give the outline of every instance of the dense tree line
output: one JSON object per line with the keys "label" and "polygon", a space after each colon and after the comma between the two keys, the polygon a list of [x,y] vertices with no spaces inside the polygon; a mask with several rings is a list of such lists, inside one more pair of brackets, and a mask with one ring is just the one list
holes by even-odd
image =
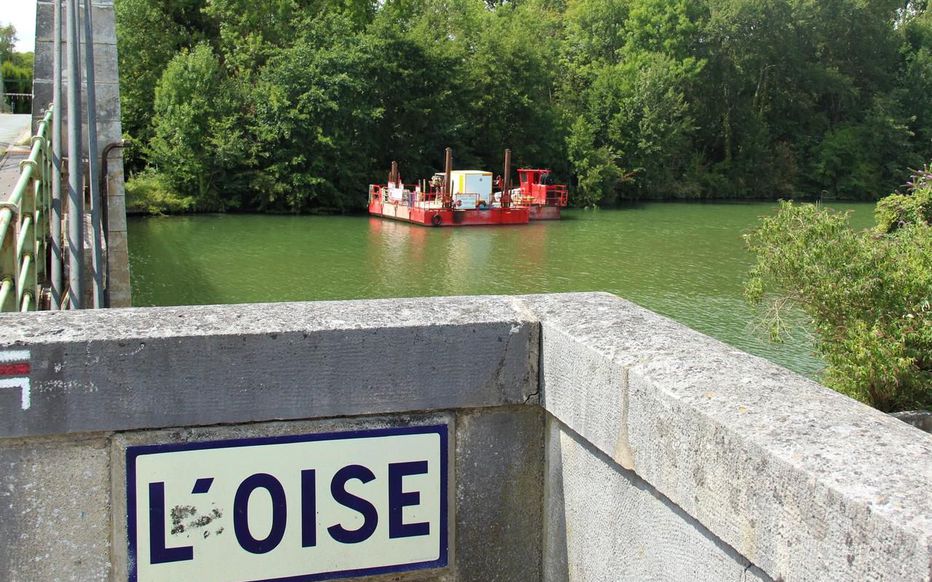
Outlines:
{"label": "dense tree line", "polygon": [[[31,94],[32,88],[34,52],[18,52],[14,50],[17,38],[15,27],[11,25],[0,26],[0,80],[3,84],[2,93]],[[17,98],[4,98],[4,102],[0,102],[0,112],[31,113],[31,99]]]}
{"label": "dense tree line", "polygon": [[763,198],[823,196],[866,199],[891,191],[932,156],[932,14],[925,0],[272,0],[116,0],[124,128],[135,144],[130,167],[151,190],[178,194],[177,208],[300,211],[319,208],[348,209],[364,205],[367,183],[382,179],[393,158],[412,181],[441,169],[443,147],[454,147],[456,166],[499,170],[504,147],[513,148],[517,164],[550,166],[572,185],[576,204],[587,205],[646,198]]}

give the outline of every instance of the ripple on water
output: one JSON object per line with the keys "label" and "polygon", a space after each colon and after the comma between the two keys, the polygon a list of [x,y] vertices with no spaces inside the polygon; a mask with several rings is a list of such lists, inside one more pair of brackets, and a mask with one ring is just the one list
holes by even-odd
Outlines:
{"label": "ripple on water", "polygon": [[[776,207],[771,203],[715,203],[697,204],[653,203],[612,210],[566,212],[566,220],[513,227],[427,228],[363,216],[343,217],[240,215],[206,215],[164,218],[132,218],[129,223],[130,254],[134,304],[141,306],[486,294],[509,294],[582,291],[607,291],[626,298],[730,344],[814,377],[823,366],[812,353],[813,343],[805,334],[783,344],[773,344],[753,326],[754,312],[742,299],[742,285],[753,259],[744,249],[742,235]],[[864,228],[871,223],[872,204],[840,205],[854,211],[853,223]],[[791,314],[800,323],[801,314]]]}

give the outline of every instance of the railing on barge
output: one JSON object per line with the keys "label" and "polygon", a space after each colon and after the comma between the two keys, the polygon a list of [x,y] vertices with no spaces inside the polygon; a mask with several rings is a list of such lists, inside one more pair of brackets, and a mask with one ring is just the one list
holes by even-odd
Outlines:
{"label": "railing on barge", "polygon": [[52,117],[51,107],[38,125],[38,131],[32,138],[32,145],[29,157],[20,163],[21,174],[9,198],[0,203],[0,312],[38,310],[42,295],[42,286],[47,285],[46,254],[48,246],[49,218],[51,199],[50,178],[52,174],[51,144],[49,128]]}

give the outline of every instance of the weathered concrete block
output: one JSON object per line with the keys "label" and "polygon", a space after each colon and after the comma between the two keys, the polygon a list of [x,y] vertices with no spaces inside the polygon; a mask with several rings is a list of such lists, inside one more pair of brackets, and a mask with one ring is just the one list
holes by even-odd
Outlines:
{"label": "weathered concrete block", "polygon": [[[36,28],[35,33],[37,50],[40,42],[49,41],[53,40],[54,36],[53,17],[54,19],[54,5],[52,2],[38,1],[36,4]],[[64,32],[64,16],[66,12],[62,2],[62,24]],[[38,60],[38,49],[35,56]]]}
{"label": "weathered concrete block", "polygon": [[109,455],[106,436],[96,436],[81,438],[34,439],[26,441],[0,440],[0,571],[0,579],[10,582],[45,580],[71,580],[78,581],[105,580],[109,578],[110,552],[109,534],[110,524]]}
{"label": "weathered concrete block", "polygon": [[[118,70],[116,45],[95,43],[93,47],[95,64],[95,77],[103,81],[112,83],[114,79],[118,79]],[[51,81],[51,74],[53,70],[54,48],[53,40],[49,38],[48,40],[37,40],[35,50],[36,59],[34,67],[38,71],[45,71],[50,77],[42,77],[42,81]],[[63,41],[62,45],[63,63],[67,57],[68,43]]]}
{"label": "weathered concrete block", "polygon": [[[627,393],[625,389],[625,370],[597,351],[584,349],[561,349],[565,344],[573,345],[574,341],[561,327],[545,320],[542,324],[542,354],[546,354],[546,360],[542,361],[541,405],[562,422],[585,437],[600,450],[611,452],[616,462],[628,469],[633,469],[633,461],[628,453],[627,434],[618,430],[618,426],[627,426]],[[586,378],[586,384],[580,384],[580,378]]]}
{"label": "weathered concrete block", "polygon": [[457,501],[458,513],[456,539],[457,555],[457,581],[510,582],[541,580],[543,473],[543,412],[535,405],[481,410],[458,414],[456,443]]}
{"label": "weathered concrete block", "polygon": [[[638,472],[675,498],[681,506],[715,531],[728,531],[734,547],[763,568],[789,581],[840,578],[851,580],[911,579],[930,567],[929,515],[922,516],[919,507],[930,507],[929,490],[911,490],[906,484],[921,487],[930,475],[908,476],[909,468],[890,458],[898,442],[908,457],[932,459],[931,452],[914,456],[918,449],[908,433],[890,435],[884,425],[869,428],[873,415],[864,410],[848,416],[844,408],[857,403],[831,403],[844,397],[828,392],[818,415],[808,407],[820,400],[819,395],[802,393],[784,401],[784,407],[749,394],[736,400],[721,396],[721,374],[715,379],[687,366],[680,370],[695,373],[693,386],[700,389],[688,396],[681,392],[670,401],[657,397],[661,384],[676,395],[680,386],[655,381],[656,373],[642,375],[635,366],[629,373],[629,440]],[[757,377],[754,389],[773,394],[792,386],[792,373],[774,367],[770,381]],[[709,420],[708,408],[723,406],[718,420]],[[692,397],[705,398],[695,408]],[[732,414],[757,418],[722,418]],[[875,453],[863,454],[867,446]],[[756,362],[744,370],[758,368]]]}
{"label": "weathered concrete block", "polygon": [[123,283],[125,287],[129,285],[129,279],[128,274],[121,277],[114,276],[112,271],[111,276],[108,283],[112,286],[109,293],[110,304],[116,307],[130,305],[132,302],[132,298],[128,288],[121,289],[116,287],[116,284]]}
{"label": "weathered concrete block", "polygon": [[[115,84],[103,83],[96,85],[99,108],[98,109],[98,153],[102,152],[103,148],[108,144],[122,139],[122,125],[119,118],[120,112],[118,101],[119,97],[118,88]],[[49,81],[36,80],[33,85],[34,96],[34,103],[38,106],[42,103],[41,111],[37,110],[34,116],[34,124],[41,120],[48,105],[53,99],[53,84]],[[82,92],[82,143],[86,142],[88,127],[86,120],[86,95]],[[62,122],[65,129],[67,122],[67,110],[63,109]],[[67,153],[67,139],[63,137],[63,151]],[[63,91],[67,91],[67,83],[63,83]]]}
{"label": "weathered concrete block", "polygon": [[130,276],[124,184],[124,175],[121,151],[118,147],[109,152],[107,163],[108,175],[106,192],[108,211],[108,261],[110,278],[108,284],[110,299],[109,307],[131,307]]}
{"label": "weathered concrete block", "polygon": [[[98,147],[98,152],[102,152],[103,148],[109,144],[116,141],[120,141],[121,137],[122,125],[119,121],[99,121],[97,125],[98,133],[97,139]],[[83,139],[87,139],[88,126],[86,122],[82,122],[82,133]],[[123,192],[121,187],[120,192]]]}
{"label": "weathered concrete block", "polygon": [[547,421],[545,520],[544,580],[555,582],[597,580],[642,582],[653,581],[770,581],[769,577],[712,534],[702,525],[632,472],[624,469],[548,414]]}
{"label": "weathered concrete block", "polygon": [[[119,288],[119,284],[129,277],[128,273],[124,271],[111,271],[108,274],[107,286],[111,289],[110,294],[113,295],[113,288]],[[118,246],[110,246],[107,250],[107,259],[111,261],[129,260],[127,248]],[[124,232],[112,232],[108,234],[112,238],[116,238]],[[129,281],[125,281],[127,285]],[[111,303],[112,304],[112,296]]]}
{"label": "weathered concrete block", "polygon": [[[112,2],[92,2],[93,38],[95,44],[116,44],[115,27],[115,17]],[[54,37],[53,32],[54,4],[46,2],[37,2],[36,19],[36,41],[52,41]],[[84,38],[84,8],[82,2],[79,6],[79,33],[82,43]],[[65,36],[65,21],[66,11],[63,5],[62,35]]]}
{"label": "weathered concrete block", "polygon": [[44,116],[53,100],[53,85],[51,80],[33,79],[33,132],[36,128],[36,125]]}
{"label": "weathered concrete block", "polygon": [[796,580],[928,579],[932,562],[932,437],[780,367],[734,349],[616,297],[601,294],[526,297],[529,307],[542,321],[542,403],[548,411],[624,467],[630,469],[775,579]]}
{"label": "weathered concrete block", "polygon": [[[125,175],[121,147],[115,147],[110,149],[107,157],[108,179],[108,191],[111,197],[124,197],[124,192],[123,185],[125,181]],[[118,135],[112,142],[119,142],[122,136]],[[103,156],[103,149],[101,153]]]}
{"label": "weathered concrete block", "polygon": [[93,34],[94,43],[116,45],[117,41],[116,35],[115,12],[111,2],[96,2],[92,4]]}
{"label": "weathered concrete block", "polygon": [[121,139],[121,130],[113,128],[121,128],[120,94],[118,82],[102,78],[95,85],[96,95],[98,106],[97,110],[98,134],[109,142]]}
{"label": "weathered concrete block", "polygon": [[[107,232],[114,233],[118,232],[123,233],[127,233],[127,223],[124,203],[126,198],[122,195],[107,197],[108,208],[114,210],[114,217],[109,222]],[[113,243],[119,247],[118,241],[114,240]],[[126,244],[122,245],[124,251],[126,248]]]}
{"label": "weathered concrete block", "polygon": [[0,390],[0,402],[10,403],[0,409],[0,437],[193,425],[521,404],[537,391],[538,326],[505,302],[477,302],[472,298],[429,299],[307,303],[45,313],[0,316],[0,346],[29,349],[31,356],[32,406],[20,411],[18,394]]}

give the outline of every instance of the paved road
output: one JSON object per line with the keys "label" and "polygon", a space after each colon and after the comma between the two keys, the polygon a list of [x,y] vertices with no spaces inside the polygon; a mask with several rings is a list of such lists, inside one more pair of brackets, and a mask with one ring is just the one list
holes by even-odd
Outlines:
{"label": "paved road", "polygon": [[16,143],[29,130],[31,117],[29,114],[0,114],[0,149],[6,149],[7,145]]}
{"label": "paved road", "polygon": [[15,144],[25,137],[30,127],[31,116],[27,114],[0,114],[0,201],[6,200],[12,192],[20,173],[19,168],[19,162],[28,156],[28,147],[17,148],[10,152],[4,153],[9,147]]}

